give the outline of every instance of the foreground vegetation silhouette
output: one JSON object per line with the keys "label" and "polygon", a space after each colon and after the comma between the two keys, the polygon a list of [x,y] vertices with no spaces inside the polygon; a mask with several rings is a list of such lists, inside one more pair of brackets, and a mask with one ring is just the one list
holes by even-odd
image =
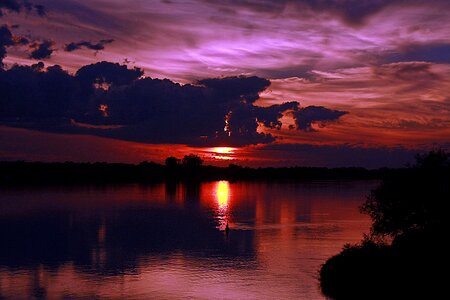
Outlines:
{"label": "foreground vegetation silhouette", "polygon": [[231,164],[227,167],[222,167],[203,165],[203,161],[198,155],[190,154],[181,159],[172,156],[167,158],[164,165],[145,161],[137,165],[131,164],[98,162],[94,163],[82,163],[68,162],[60,163],[26,162],[21,161],[13,162],[0,162],[0,185],[68,184],[92,184],[143,183],[178,180],[199,181],[228,180],[316,180],[339,179],[379,179],[385,174],[399,171],[385,169],[369,170],[362,168],[336,168],[332,169],[311,167],[261,168],[252,168]]}
{"label": "foreground vegetation silhouette", "polygon": [[417,155],[417,163],[402,173],[386,177],[378,188],[372,191],[361,208],[362,212],[367,213],[373,221],[370,234],[358,245],[346,245],[341,253],[329,259],[323,266],[320,272],[321,289],[324,294],[335,299],[438,299],[447,293],[446,282],[449,249],[447,240],[448,216],[448,203],[450,199],[450,154],[442,151],[433,151],[425,155]]}

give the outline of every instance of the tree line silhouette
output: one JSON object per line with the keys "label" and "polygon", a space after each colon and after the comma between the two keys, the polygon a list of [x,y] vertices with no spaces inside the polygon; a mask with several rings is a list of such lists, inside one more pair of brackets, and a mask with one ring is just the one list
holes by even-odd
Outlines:
{"label": "tree line silhouette", "polygon": [[346,245],[341,253],[329,259],[323,266],[320,272],[321,287],[324,294],[335,299],[438,299],[447,293],[446,281],[449,247],[446,238],[448,234],[447,229],[449,224],[448,207],[450,199],[450,154],[439,150],[423,155],[418,155],[416,164],[408,168],[401,174],[387,176],[377,188],[372,191],[361,208],[362,212],[368,214],[372,220],[371,231],[359,245]]}
{"label": "tree line silhouette", "polygon": [[0,185],[60,184],[135,183],[158,182],[170,180],[197,180],[201,181],[226,180],[328,180],[379,179],[389,173],[401,173],[402,169],[381,169],[371,170],[353,167],[343,168],[297,167],[265,168],[252,168],[231,164],[227,167],[204,165],[202,158],[194,154],[188,154],[181,159],[171,156],[166,159],[164,165],[153,162],[144,161],[138,164],[113,163],[99,162],[92,163],[62,162],[49,163],[45,162],[26,162],[22,161],[6,162],[0,162]]}

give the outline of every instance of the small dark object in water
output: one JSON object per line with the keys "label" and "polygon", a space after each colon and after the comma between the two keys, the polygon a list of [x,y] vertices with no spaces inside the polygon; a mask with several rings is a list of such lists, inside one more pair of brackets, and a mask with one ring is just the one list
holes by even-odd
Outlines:
{"label": "small dark object in water", "polygon": [[227,222],[225,230],[227,237],[229,234],[229,229],[230,231],[229,226]]}

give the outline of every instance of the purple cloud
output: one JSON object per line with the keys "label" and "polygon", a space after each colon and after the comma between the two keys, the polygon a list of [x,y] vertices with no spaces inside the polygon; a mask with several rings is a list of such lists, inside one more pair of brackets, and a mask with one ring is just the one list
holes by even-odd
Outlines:
{"label": "purple cloud", "polygon": [[30,46],[30,58],[35,59],[37,60],[50,58],[50,57],[54,51],[55,51],[53,47],[55,43],[53,41],[49,40],[45,40],[41,42],[33,42]]}
{"label": "purple cloud", "polygon": [[87,41],[73,42],[65,45],[64,47],[64,51],[70,52],[84,48],[97,51],[103,50],[105,49],[105,45],[110,44],[115,41],[112,39],[103,39],[96,43],[94,43]]}
{"label": "purple cloud", "polygon": [[297,129],[305,131],[315,131],[311,124],[318,122],[323,125],[323,124],[335,121],[345,114],[348,114],[348,112],[329,109],[321,106],[306,106],[308,107],[301,108],[293,113],[295,121],[296,121]]}

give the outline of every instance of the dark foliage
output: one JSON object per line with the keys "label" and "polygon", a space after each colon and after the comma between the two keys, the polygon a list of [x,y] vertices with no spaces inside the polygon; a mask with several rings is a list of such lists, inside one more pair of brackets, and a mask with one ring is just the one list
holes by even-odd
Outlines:
{"label": "dark foliage", "polygon": [[205,181],[226,179],[231,180],[352,180],[379,179],[391,173],[401,173],[401,170],[382,169],[378,170],[369,170],[361,168],[334,168],[336,169],[301,167],[277,168],[249,168],[232,164],[228,167],[204,166],[201,158],[195,155],[187,155],[181,160],[175,157],[168,157],[163,165],[152,162],[143,162],[138,165],[100,162],[94,163],[76,163],[72,162],[58,163],[26,162],[0,162],[0,185],[29,185],[44,184],[48,185],[57,184],[87,184],[106,183],[155,182],[167,180],[200,180]]}
{"label": "dark foliage", "polygon": [[401,177],[396,177],[386,180],[376,189],[372,191],[362,208],[362,211],[370,215],[373,221],[372,232],[376,235],[387,235],[396,236],[409,230],[414,229],[425,229],[431,226],[439,226],[445,218],[446,207],[450,198],[449,188],[450,184],[449,169],[450,158],[447,153],[440,151],[434,151],[426,155],[417,156],[417,164]]}
{"label": "dark foliage", "polygon": [[203,163],[203,161],[198,155],[192,154],[184,156],[184,157],[182,161],[183,166],[189,168],[199,168]]}
{"label": "dark foliage", "polygon": [[165,158],[165,166],[168,168],[174,168],[178,166],[179,166],[180,162],[180,159],[175,158],[177,157],[172,156]]}
{"label": "dark foliage", "polygon": [[[450,182],[450,155],[442,151],[433,151],[428,154],[417,156],[417,164],[401,173],[389,174],[379,187],[372,191],[361,210],[370,215],[373,221],[371,236],[360,245],[348,246],[339,254],[329,259],[323,266],[320,272],[320,280],[323,293],[335,299],[436,299],[446,291],[444,283],[449,247],[445,239],[448,222],[447,209],[450,198],[449,190]],[[386,243],[385,236],[391,236],[392,244]]]}
{"label": "dark foliage", "polygon": [[427,232],[415,230],[394,239],[392,245],[385,245],[366,240],[360,245],[348,246],[339,254],[330,258],[322,268],[320,272],[321,287],[324,294],[334,299],[437,299],[446,291],[444,274],[447,270],[444,266],[449,248],[442,239],[445,230]]}

